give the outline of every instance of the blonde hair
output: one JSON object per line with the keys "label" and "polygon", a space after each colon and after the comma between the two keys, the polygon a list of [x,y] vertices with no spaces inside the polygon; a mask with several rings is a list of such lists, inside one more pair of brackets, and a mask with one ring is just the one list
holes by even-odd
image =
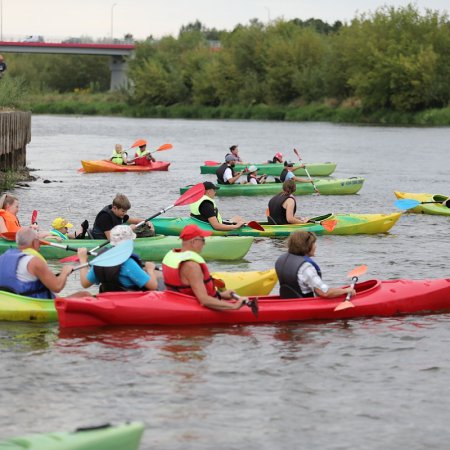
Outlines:
{"label": "blonde hair", "polygon": [[6,193],[0,197],[0,209],[5,209],[6,206],[10,206],[16,201],[18,201],[18,198],[10,194]]}
{"label": "blonde hair", "polygon": [[302,256],[308,255],[312,249],[313,245],[317,239],[316,235],[312,232],[299,230],[291,234],[288,239],[287,244],[289,253]]}
{"label": "blonde hair", "polygon": [[115,144],[115,150],[116,152],[120,152],[120,154],[123,150],[123,148],[121,144]]}

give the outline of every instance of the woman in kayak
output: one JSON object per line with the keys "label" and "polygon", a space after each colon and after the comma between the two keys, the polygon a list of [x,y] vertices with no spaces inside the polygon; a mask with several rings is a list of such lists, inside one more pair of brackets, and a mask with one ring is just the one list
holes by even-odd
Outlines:
{"label": "woman in kayak", "polygon": [[283,183],[283,191],[275,196],[269,201],[268,208],[268,220],[269,224],[276,225],[296,224],[300,224],[308,222],[309,218],[295,217],[296,209],[296,200],[293,194],[296,190],[296,184],[294,180],[288,180]]}
{"label": "woman in kayak", "polygon": [[128,156],[126,152],[123,149],[122,145],[118,144],[115,145],[115,150],[114,150],[110,159],[113,163],[120,165],[127,165],[127,160]]}
{"label": "woman in kayak", "polygon": [[17,232],[21,226],[17,216],[19,209],[19,202],[18,198],[12,195],[8,194],[4,194],[0,199],[0,233],[11,232]]}
{"label": "woman in kayak", "polygon": [[179,292],[188,295],[195,296],[201,305],[214,310],[233,310],[240,309],[247,301],[247,297],[241,297],[236,300],[231,302],[222,300],[232,300],[234,292],[229,290],[224,291],[219,293],[216,289],[206,263],[200,254],[205,244],[205,237],[210,236],[212,232],[200,229],[196,224],[191,224],[184,227],[180,235],[182,241],[182,245],[181,249],[174,249],[167,253],[162,262],[164,282],[168,290]]}
{"label": "woman in kayak", "polygon": [[277,259],[275,266],[280,286],[280,296],[283,298],[291,298],[312,297],[319,296],[325,298],[334,298],[349,293],[353,296],[356,292],[352,287],[344,288],[336,288],[330,287],[323,282],[320,267],[310,258],[315,256],[316,248],[316,236],[313,232],[297,231],[290,235],[288,239],[288,251]]}

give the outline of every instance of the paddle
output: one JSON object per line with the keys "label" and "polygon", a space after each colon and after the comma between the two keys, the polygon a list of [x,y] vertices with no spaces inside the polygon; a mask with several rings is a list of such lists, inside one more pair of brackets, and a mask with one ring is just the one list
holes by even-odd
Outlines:
{"label": "paddle", "polygon": [[[351,286],[352,289],[354,289],[355,285],[358,280],[358,277],[366,272],[368,267],[367,265],[362,265],[357,267],[348,273],[347,276],[348,277],[352,279]],[[356,306],[350,301],[351,295],[352,294],[348,293],[344,301],[340,303],[335,307],[334,311],[338,311]]]}
{"label": "paddle", "polygon": [[304,166],[304,169],[308,177],[308,178],[312,184],[315,192],[320,195],[320,193],[315,184],[309,173],[309,172],[305,164],[303,164],[302,158],[301,157],[298,151],[294,148],[293,150],[295,154],[296,154],[298,158],[300,163],[304,165]]}
{"label": "paddle", "polygon": [[[249,300],[244,300],[243,304],[249,307],[256,318],[257,316],[258,318],[259,308],[258,301],[258,297],[253,298],[255,299]],[[230,295],[235,299],[238,300],[242,298],[234,292]]]}
{"label": "paddle", "polygon": [[138,228],[155,218],[171,209],[176,206],[182,206],[190,204],[200,199],[204,195],[205,189],[203,183],[198,183],[190,188],[183,194],[171,205],[161,210],[157,213],[142,221],[135,226]]}
{"label": "paddle", "polygon": [[216,161],[212,161],[208,160],[209,161],[204,161],[204,165],[208,166],[212,166],[221,165],[222,163]]}
{"label": "paddle", "polygon": [[[90,255],[97,256],[98,254],[96,251],[100,249],[109,244],[109,241],[106,241],[101,244],[91,249],[86,252]],[[66,257],[59,260],[59,262],[63,263],[70,262],[78,262],[79,260],[78,256],[76,255],[71,255],[73,256]],[[75,248],[68,248],[65,250],[77,251],[77,249]]]}
{"label": "paddle", "polygon": [[31,218],[31,225],[35,225],[36,224],[37,226],[37,220],[38,212],[37,210],[33,210]]}
{"label": "paddle", "polygon": [[[133,159],[128,161],[127,163],[129,164],[135,161],[136,159],[147,156],[147,155],[151,155],[152,153],[159,152],[172,149],[174,145],[167,143],[160,146],[160,147],[153,151],[146,153],[143,155],[139,157],[133,158]],[[140,141],[136,141],[131,148],[138,146],[139,145],[135,145],[135,144]]]}
{"label": "paddle", "polygon": [[92,260],[84,264],[82,264],[73,268],[72,271],[78,270],[85,267],[90,266],[110,267],[117,266],[121,264],[127,260],[131,255],[133,251],[133,240],[127,240],[101,254]]}
{"label": "paddle", "polygon": [[335,219],[330,219],[328,218],[332,216],[332,213],[328,213],[328,214],[316,217],[310,218],[307,223],[316,223],[321,225],[326,231],[331,232],[334,230],[337,225],[338,221]]}
{"label": "paddle", "polygon": [[259,223],[255,221],[251,221],[245,224],[245,225],[253,229],[260,231],[265,231],[264,227],[259,224]]}
{"label": "paddle", "polygon": [[[421,202],[417,200],[411,199],[397,199],[394,204],[398,208],[404,210],[406,210],[414,208],[422,204],[443,204],[443,202],[435,201],[431,201]],[[450,199],[448,199],[443,206],[450,208]]]}

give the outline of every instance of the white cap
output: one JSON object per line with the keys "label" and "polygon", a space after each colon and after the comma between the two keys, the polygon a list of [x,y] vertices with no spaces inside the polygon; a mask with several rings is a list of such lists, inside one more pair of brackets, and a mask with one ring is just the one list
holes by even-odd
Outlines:
{"label": "white cap", "polygon": [[251,172],[257,171],[258,170],[257,166],[253,165],[252,165],[248,167],[248,171]]}
{"label": "white cap", "polygon": [[134,240],[136,238],[136,234],[133,231],[130,226],[126,225],[118,225],[113,228],[112,229],[110,233],[110,243],[114,246],[119,244],[124,241],[130,240]]}

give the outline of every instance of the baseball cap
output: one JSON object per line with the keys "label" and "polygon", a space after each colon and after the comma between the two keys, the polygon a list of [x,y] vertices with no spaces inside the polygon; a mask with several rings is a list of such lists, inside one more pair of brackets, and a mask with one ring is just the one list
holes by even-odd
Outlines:
{"label": "baseball cap", "polygon": [[110,243],[114,246],[119,244],[124,241],[130,240],[134,240],[136,238],[136,234],[133,231],[130,226],[126,225],[117,225],[111,229],[110,236]]}
{"label": "baseball cap", "polygon": [[281,152],[277,152],[274,156],[278,159],[282,160],[281,159],[283,158],[283,154]]}
{"label": "baseball cap", "polygon": [[213,232],[205,230],[204,230],[200,228],[196,225],[195,224],[192,224],[185,226],[180,235],[180,239],[184,241],[190,240],[195,238],[198,237],[204,237],[211,236]]}
{"label": "baseball cap", "polygon": [[235,156],[231,154],[225,157],[225,162],[238,161],[240,160]]}
{"label": "baseball cap", "polygon": [[52,223],[52,227],[55,229],[59,229],[64,227],[71,228],[73,227],[73,224],[70,223],[65,219],[61,217],[58,217],[54,219]]}
{"label": "baseball cap", "polygon": [[213,189],[216,190],[220,189],[220,187],[209,181],[208,181],[203,182],[203,183],[205,190]]}
{"label": "baseball cap", "polygon": [[254,165],[252,165],[248,167],[248,172],[253,172],[258,170],[258,168]]}

